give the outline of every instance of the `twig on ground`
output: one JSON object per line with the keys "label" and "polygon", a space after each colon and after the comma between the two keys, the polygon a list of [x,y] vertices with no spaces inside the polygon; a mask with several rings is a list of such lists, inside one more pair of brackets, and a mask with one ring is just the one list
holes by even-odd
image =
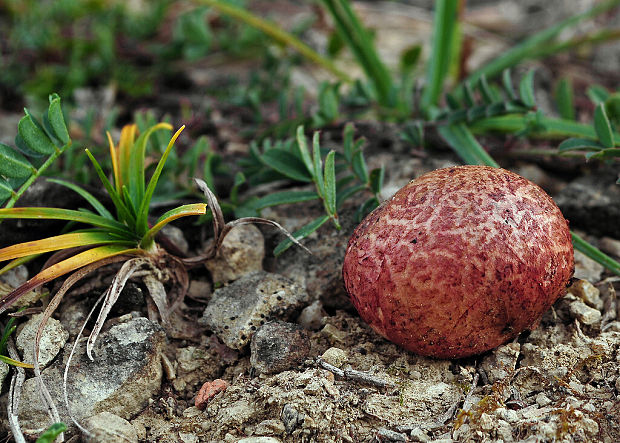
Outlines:
{"label": "twig on ground", "polygon": [[368,373],[351,369],[341,369],[326,362],[320,358],[317,358],[317,364],[323,368],[333,373],[339,377],[358,382],[369,384],[382,388],[393,388],[397,386],[393,383]]}

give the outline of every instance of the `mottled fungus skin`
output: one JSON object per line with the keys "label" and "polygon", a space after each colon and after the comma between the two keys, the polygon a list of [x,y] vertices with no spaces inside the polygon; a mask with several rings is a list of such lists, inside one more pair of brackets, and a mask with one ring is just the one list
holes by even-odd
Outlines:
{"label": "mottled fungus skin", "polygon": [[379,334],[408,350],[422,355],[440,358],[458,358],[478,354],[494,348],[512,339],[522,331],[534,326],[543,314],[565,291],[574,272],[574,256],[568,224],[555,203],[541,188],[517,174],[501,169],[482,166],[461,166],[436,170],[413,180],[375,210],[357,227],[349,241],[343,265],[344,283],[353,303],[363,319]]}

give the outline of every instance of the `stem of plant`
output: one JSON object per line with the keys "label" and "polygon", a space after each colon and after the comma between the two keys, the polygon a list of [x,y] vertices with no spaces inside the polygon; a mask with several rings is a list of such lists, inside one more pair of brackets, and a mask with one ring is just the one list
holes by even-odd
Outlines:
{"label": "stem of plant", "polygon": [[[23,185],[14,194],[9,200],[4,207],[8,209],[13,207],[17,201],[34,181],[39,177],[40,177],[45,170],[67,149],[72,145],[72,141],[60,148],[56,150],[38,169],[35,174],[29,177]],[[2,223],[3,219],[0,219],[0,224]]]}

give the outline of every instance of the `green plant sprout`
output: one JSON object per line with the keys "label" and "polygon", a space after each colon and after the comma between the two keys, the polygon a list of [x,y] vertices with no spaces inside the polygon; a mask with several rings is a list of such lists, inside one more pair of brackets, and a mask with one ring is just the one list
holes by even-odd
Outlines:
{"label": "green plant sprout", "polygon": [[12,208],[17,201],[34,181],[43,174],[52,163],[72,145],[61,107],[61,98],[56,94],[50,94],[49,99],[49,106],[47,112],[43,117],[43,125],[26,109],[25,115],[18,124],[18,133],[15,139],[17,150],[0,142],[0,204],[4,204],[4,208]]}
{"label": "green plant sprout", "polygon": [[[166,224],[180,217],[205,214],[207,205],[200,203],[180,206],[165,213],[151,226],[148,219],[150,201],[167,158],[183,127],[176,132],[169,142],[148,184],[145,178],[145,150],[148,139],[156,130],[171,129],[170,124],[162,123],[152,127],[137,138],[137,129],[135,125],[129,125],[123,128],[119,145],[115,147],[110,137],[110,155],[113,166],[113,183],[109,181],[98,162],[87,149],[86,151],[116,210],[114,216],[90,193],[74,184],[60,180],[55,181],[78,193],[92,206],[92,210],[71,210],[56,208],[43,208],[29,207],[0,209],[0,219],[12,219],[27,218],[64,220],[92,226],[48,238],[10,246],[0,249],[0,261],[17,260],[23,257],[56,251],[57,261],[0,300],[0,312],[4,311],[25,293],[63,275],[87,266],[90,271],[119,257],[141,257],[156,268],[166,261],[166,254],[155,241],[155,236]],[[44,134],[40,133],[40,137],[25,141],[32,149]]]}
{"label": "green plant sprout", "polygon": [[35,443],[53,443],[59,435],[67,430],[66,424],[61,422],[57,422],[49,426],[37,439]]}
{"label": "green plant sprout", "polygon": [[[321,149],[319,132],[314,132],[311,151],[302,126],[298,126],[295,142],[280,143],[272,144],[267,141],[260,150],[257,144],[251,145],[249,157],[239,162],[244,171],[239,180],[254,185],[286,179],[313,185],[314,190],[285,191],[273,192],[261,198],[252,198],[240,203],[235,209],[236,214],[259,214],[262,209],[273,206],[319,200],[325,213],[291,234],[299,241],[310,235],[330,220],[336,229],[341,229],[337,211],[354,195],[364,191],[371,194],[358,209],[359,219],[379,204],[380,200],[379,194],[383,185],[385,171],[383,166],[369,172],[363,154],[364,139],[354,140],[354,128],[352,124],[346,124],[343,134],[343,151]],[[276,246],[274,253],[278,256],[293,244],[289,237]]]}

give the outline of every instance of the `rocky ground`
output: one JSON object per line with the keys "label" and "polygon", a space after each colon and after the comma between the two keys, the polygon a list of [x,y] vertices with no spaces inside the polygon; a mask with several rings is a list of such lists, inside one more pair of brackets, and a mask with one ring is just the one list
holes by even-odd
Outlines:
{"label": "rocky ground", "polygon": [[[577,254],[576,282],[533,331],[521,334],[515,341],[479,357],[453,361],[424,358],[405,351],[379,337],[358,317],[344,293],[340,271],[346,243],[355,224],[350,210],[342,213],[343,231],[326,228],[305,243],[313,254],[294,248],[276,260],[270,255],[278,234],[251,226],[238,227],[225,241],[219,257],[193,273],[189,296],[167,331],[145,318],[143,289],[131,284],[98,342],[91,362],[83,351],[83,337],[68,367],[67,390],[72,417],[93,434],[86,441],[160,441],[171,442],[234,441],[254,442],[301,441],[617,441],[620,437],[620,306],[615,297],[619,279],[607,276],[599,265]],[[73,423],[62,401],[62,379],[77,333],[101,289],[65,301],[58,320],[51,320],[43,339],[40,363],[44,366],[43,375],[65,423]],[[47,412],[40,401],[36,381],[31,378],[24,383],[19,416],[23,432],[33,436],[48,424]],[[401,154],[392,152],[392,161],[402,165],[402,173],[392,174],[387,187],[397,187],[404,178],[455,162],[449,155],[405,161]],[[306,214],[283,207],[264,215],[294,229],[314,213],[310,206]],[[19,330],[16,341],[26,360],[38,319],[35,315]],[[620,242],[600,233],[603,247],[618,258]],[[559,202],[584,180],[579,179],[565,185],[557,197]],[[5,279],[8,285],[27,277],[22,268]],[[605,195],[615,200],[609,207],[618,208],[620,192]]]}
{"label": "rocky ground", "polygon": [[[281,237],[267,228],[250,226],[237,227],[225,241],[217,258],[192,271],[189,295],[167,326],[147,319],[144,289],[137,281],[127,286],[96,344],[91,361],[86,355],[83,323],[115,270],[97,275],[67,297],[44,331],[40,359],[44,380],[64,422],[69,426],[67,440],[97,442],[316,442],[587,441],[620,442],[620,303],[616,295],[620,281],[580,254],[576,254],[576,281],[533,330],[521,334],[516,340],[480,356],[459,360],[434,360],[406,352],[374,333],[357,315],[344,290],[340,271],[346,245],[354,226],[355,201],[341,215],[342,231],[326,226],[304,243],[312,253],[294,247],[276,260],[271,252]],[[615,183],[617,170],[601,164],[586,164],[580,159],[560,162],[542,157],[511,157],[502,154],[503,140],[491,138],[484,143],[505,166],[542,185],[554,198],[574,228],[615,258],[620,260],[620,188]],[[366,137],[369,166],[388,165],[384,197],[424,172],[459,162],[446,150],[411,153],[398,136],[399,126],[358,121],[356,135]],[[22,431],[31,439],[50,424],[36,381],[28,370],[18,410]],[[318,204],[264,210],[263,215],[293,231],[321,213]],[[179,248],[195,254],[205,247],[204,233],[183,225],[166,233]],[[27,362],[39,318],[35,314],[16,331],[16,349]],[[222,116],[215,139],[232,152],[241,142]],[[32,271],[22,267],[0,278],[0,294],[26,280]],[[484,1],[471,21],[496,24],[502,8],[486,8]],[[505,27],[526,16],[510,2],[498,2],[515,12],[506,16]],[[50,184],[39,183],[32,194],[61,199]],[[324,129],[323,140],[337,146],[342,127]],[[607,47],[591,56],[600,66],[600,78],[607,78],[610,65],[601,63]],[[5,237],[40,228],[21,225],[15,233],[4,226]],[[1,411],[6,411],[9,377],[4,380]],[[552,75],[554,67],[538,66],[543,80]],[[539,20],[550,22],[553,8],[545,8]],[[381,40],[383,49],[407,39]],[[487,48],[497,51],[504,43],[494,39]],[[376,18],[369,3],[361,12]],[[421,30],[428,29],[428,20],[416,20]],[[0,425],[8,430],[7,415],[3,412]],[[67,388],[67,403],[63,402],[63,382]]]}

